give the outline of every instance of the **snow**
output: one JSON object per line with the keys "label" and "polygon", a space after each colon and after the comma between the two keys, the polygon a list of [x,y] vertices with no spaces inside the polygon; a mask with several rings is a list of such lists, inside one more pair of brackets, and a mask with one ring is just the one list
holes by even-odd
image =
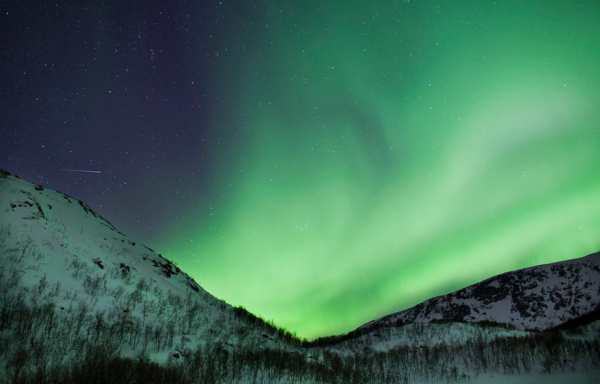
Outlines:
{"label": "snow", "polygon": [[[476,384],[567,384],[589,384],[600,383],[600,369],[594,370],[565,373],[558,373],[550,375],[540,374],[518,375],[508,375],[486,374],[482,374],[473,379],[465,381],[461,381],[461,383]],[[432,382],[431,384],[447,384],[447,381]]]}
{"label": "snow", "polygon": [[[174,339],[179,342],[185,335],[188,347],[205,344],[201,335],[209,334],[216,340],[223,340],[234,346],[240,343],[229,331],[235,327],[242,327],[232,314],[232,306],[215,298],[203,289],[189,276],[163,257],[143,245],[133,241],[83,203],[61,193],[31,184],[11,176],[0,180],[0,222],[1,234],[0,249],[7,257],[0,258],[0,268],[18,276],[20,287],[30,295],[29,300],[34,300],[36,293],[41,280],[45,278],[47,287],[45,292],[54,291],[52,301],[59,312],[85,305],[90,305],[90,314],[115,311],[128,311],[133,321],[156,326],[165,319],[157,316],[154,310],[143,317],[143,302],[154,308],[167,305],[170,297],[179,297],[181,301],[192,300],[201,308],[203,325],[198,327],[193,334],[175,334]],[[261,345],[278,346],[278,341],[275,335],[269,340],[262,337],[263,330],[250,330],[245,342]],[[134,293],[142,280],[148,285],[137,302],[126,299]],[[164,362],[172,350],[166,349],[149,355],[156,362]],[[122,356],[135,356],[141,350],[123,346],[121,352]]]}
{"label": "snow", "polygon": [[[235,315],[232,307],[209,294],[189,276],[153,250],[133,241],[83,203],[57,192],[0,173],[0,274],[0,287],[6,296],[20,291],[29,305],[51,303],[59,319],[73,319],[79,312],[88,320],[100,315],[107,320],[124,319],[125,328],[155,331],[171,326],[172,339],[157,347],[143,348],[144,336],[134,343],[122,342],[117,353],[124,357],[139,357],[143,352],[154,362],[165,363],[175,352],[182,356],[184,351],[219,343],[229,350],[272,348],[310,354],[314,351],[302,350],[285,342],[274,329],[245,322]],[[358,329],[366,334],[317,351],[322,361],[323,350],[345,356],[371,351],[385,353],[397,348],[407,348],[414,352],[437,346],[463,346],[476,340],[491,341],[506,338],[532,337],[534,329],[545,329],[598,308],[600,287],[600,253],[583,258],[535,267],[497,276],[448,295],[431,299],[416,307],[368,323]],[[600,370],[584,361],[586,369],[549,375],[537,374],[518,375],[472,374],[471,366],[460,366],[469,376],[468,383],[599,383]],[[564,337],[576,340],[599,340],[600,325],[598,321]],[[447,320],[447,315],[467,307],[471,310],[462,322],[436,323],[435,320]],[[532,315],[524,316],[518,311],[514,299],[527,298]],[[484,319],[509,326],[484,327],[474,324]],[[11,335],[0,331],[0,344]],[[7,363],[5,354],[0,356],[0,368]],[[502,290],[508,290],[510,294],[492,296]],[[511,289],[521,288],[517,296]],[[398,319],[408,324],[397,324]]]}
{"label": "snow", "polygon": [[[499,275],[450,294],[433,298],[415,307],[380,318],[364,325],[356,330],[374,329],[386,325],[392,325],[398,322],[409,323],[413,322],[426,323],[439,319],[456,320],[456,316],[462,317],[462,321],[473,322],[487,321],[505,324],[523,330],[539,330],[550,329],[562,323],[594,311],[600,304],[600,252],[582,258],[528,268]],[[468,314],[462,316],[461,313],[468,309]]]}

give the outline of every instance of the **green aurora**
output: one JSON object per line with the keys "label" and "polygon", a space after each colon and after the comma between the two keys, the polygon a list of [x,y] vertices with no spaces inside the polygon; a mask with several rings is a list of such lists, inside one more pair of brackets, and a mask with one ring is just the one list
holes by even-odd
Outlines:
{"label": "green aurora", "polygon": [[207,154],[213,166],[207,203],[188,207],[193,215],[157,241],[157,247],[213,294],[308,338],[347,332],[371,320],[507,271],[586,255],[600,250],[600,5],[593,1],[349,1],[264,1],[244,9],[224,3],[224,22],[214,39],[216,67],[213,87],[224,90],[228,97],[214,102],[212,145],[223,150]]}

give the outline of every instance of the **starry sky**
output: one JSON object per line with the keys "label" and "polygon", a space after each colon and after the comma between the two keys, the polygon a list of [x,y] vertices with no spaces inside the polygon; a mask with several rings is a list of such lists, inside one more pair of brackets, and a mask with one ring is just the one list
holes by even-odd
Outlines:
{"label": "starry sky", "polygon": [[309,338],[347,332],[366,322],[508,270],[583,256],[600,249],[600,6],[597,1],[570,0],[494,1],[390,0],[306,1],[255,0],[241,1],[82,1],[34,2],[25,0],[0,3],[0,168],[82,200],[126,234],[176,262],[212,294]]}

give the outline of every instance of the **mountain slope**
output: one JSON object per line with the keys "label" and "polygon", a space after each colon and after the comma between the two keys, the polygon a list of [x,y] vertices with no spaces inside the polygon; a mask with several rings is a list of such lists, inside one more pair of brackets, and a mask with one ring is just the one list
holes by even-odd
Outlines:
{"label": "mountain slope", "polygon": [[[511,313],[513,325],[546,327],[582,319],[581,315],[598,306],[598,255],[501,275],[452,294],[432,299],[406,311],[391,315],[365,325],[343,340],[332,336],[333,343],[305,343],[299,348],[299,342],[241,308],[235,308],[213,297],[172,263],[145,246],[135,243],[83,203],[63,194],[23,181],[0,170],[0,382],[49,383],[79,382],[92,383],[241,383],[394,383],[471,381],[481,374],[506,375],[569,372],[582,368],[591,373],[569,382],[583,382],[596,373],[600,360],[600,322],[596,322],[571,335],[566,332],[535,332],[489,328],[463,323],[485,320],[501,322]],[[435,319],[451,319],[451,324],[434,324]]]}
{"label": "mountain slope", "polygon": [[[132,356],[142,353],[157,361],[164,361],[167,357],[187,348],[217,344],[229,349],[247,347],[286,347],[285,338],[272,327],[241,308],[235,308],[209,294],[189,276],[168,260],[144,245],[134,242],[85,204],[64,194],[27,182],[0,170],[0,309],[0,332],[9,323],[25,314],[38,311],[68,324],[80,324],[77,335],[90,342],[89,328],[101,323],[108,341],[118,333],[115,350],[123,356]],[[0,343],[15,344],[14,338],[38,339],[56,337],[61,344],[63,338],[58,334],[42,334],[36,329],[24,329],[19,325],[13,329],[24,333],[20,335],[3,333]],[[79,348],[74,336],[73,341],[63,346],[66,351]]]}
{"label": "mountain slope", "polygon": [[430,299],[409,309],[391,314],[363,325],[350,334],[361,334],[380,327],[400,326],[404,324],[448,321],[473,323],[482,322],[501,323],[520,330],[547,330],[581,319],[587,315],[597,313],[600,307],[600,251],[585,257],[508,272],[491,278],[452,293]]}

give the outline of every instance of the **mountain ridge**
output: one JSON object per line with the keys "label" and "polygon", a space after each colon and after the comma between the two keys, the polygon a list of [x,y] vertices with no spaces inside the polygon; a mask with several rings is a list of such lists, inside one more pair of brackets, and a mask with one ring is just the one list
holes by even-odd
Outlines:
{"label": "mountain ridge", "polygon": [[[449,321],[473,323],[482,322],[493,323],[522,330],[534,331],[549,330],[574,321],[581,317],[592,315],[591,319],[597,320],[597,313],[600,309],[600,251],[584,257],[540,265],[503,273],[445,295],[436,296],[408,309],[390,314],[369,322],[350,332],[349,335],[356,335],[384,326],[400,326],[405,324],[439,322]],[[573,281],[574,285],[570,286],[568,281]]]}
{"label": "mountain ridge", "polygon": [[[176,350],[175,338],[181,340],[179,350],[186,345],[204,345],[208,340],[221,343],[231,349],[249,343],[266,346],[289,344],[291,335],[240,307],[234,307],[206,291],[194,279],[165,257],[146,246],[132,240],[83,202],[60,192],[23,180],[0,169],[0,278],[0,290],[8,297],[21,297],[27,305],[37,306],[41,301],[61,312],[88,306],[87,314],[95,313],[109,321],[126,321],[121,333],[130,332],[132,341],[146,326],[160,333],[156,349],[149,356],[158,361],[163,361]],[[170,327],[169,348],[163,346],[164,330]],[[127,354],[137,353],[136,347],[122,349]]]}
{"label": "mountain ridge", "polygon": [[[547,320],[549,315],[566,314],[558,323],[562,326],[595,320],[596,312],[579,315],[597,304],[598,260],[596,256],[543,266],[534,274],[516,270],[506,281],[499,275],[467,288],[446,296],[433,298],[403,312],[395,313],[366,324],[343,336],[331,336],[309,342],[252,314],[241,307],[234,307],[214,297],[177,266],[151,249],[133,241],[84,203],[59,192],[21,180],[0,169],[0,381],[61,383],[68,382],[106,383],[152,382],[170,384],[198,382],[247,384],[253,382],[291,383],[396,383],[469,380],[481,374],[516,374],[572,372],[580,368],[597,370],[600,359],[599,348],[600,322],[577,328],[575,332],[532,332],[506,328],[507,324],[477,322],[469,325],[464,300],[477,297],[468,310],[480,310],[516,289],[534,301],[515,303],[516,313],[530,313],[528,319]],[[548,288],[558,309],[542,317],[539,297],[531,294],[542,286]],[[575,377],[583,383],[593,373]],[[516,275],[524,280],[517,284]]]}
{"label": "mountain ridge", "polygon": [[[523,330],[541,330],[555,328],[571,322],[577,323],[577,319],[600,310],[600,251],[584,257],[526,268],[497,275],[451,293],[434,297],[405,310],[389,314],[364,324],[342,336],[349,338],[383,326],[398,326],[414,323],[443,322],[460,322],[496,324]],[[77,234],[66,234],[66,226],[53,217],[60,202],[71,208],[78,206],[86,213],[84,217],[98,227],[83,240],[94,240],[101,243],[95,251],[100,254],[107,249],[108,236],[104,233],[101,237],[102,228],[109,230],[113,240],[122,243],[121,253],[130,253],[137,244],[116,228],[112,223],[95,212],[85,203],[63,193],[22,180],[6,171],[0,169],[0,178],[6,182],[10,176],[29,188],[10,187],[23,198],[9,202],[11,212],[20,211],[22,218],[32,224],[38,222],[44,230],[53,229],[61,239],[54,239],[66,252],[68,244]],[[132,265],[111,259],[107,261],[98,256],[90,258],[91,263],[102,269],[107,265],[118,268],[124,275],[140,267],[148,272],[148,267],[162,278],[168,280],[173,276],[179,275],[182,283],[178,288],[182,292],[189,290],[202,295],[209,301],[220,301],[202,288],[197,282],[170,261],[143,244],[139,244],[144,250],[138,264]],[[45,202],[40,202],[36,195],[48,195]],[[573,291],[567,283],[572,279],[577,285]],[[576,275],[583,270],[584,274],[579,279]],[[552,303],[552,309],[545,303]],[[590,316],[594,319],[599,316]]]}

